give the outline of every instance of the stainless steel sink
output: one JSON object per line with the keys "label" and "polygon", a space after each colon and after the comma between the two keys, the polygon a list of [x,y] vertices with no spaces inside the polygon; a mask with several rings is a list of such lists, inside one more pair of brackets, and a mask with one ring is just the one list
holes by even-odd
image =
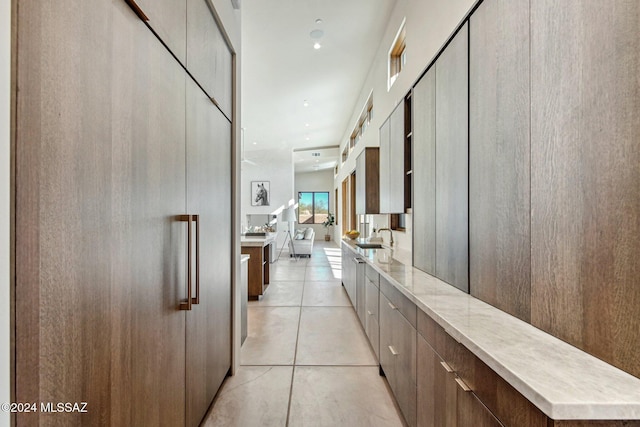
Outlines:
{"label": "stainless steel sink", "polygon": [[357,246],[364,249],[380,249],[384,247],[379,243],[373,243],[361,242],[357,242],[356,245]]}

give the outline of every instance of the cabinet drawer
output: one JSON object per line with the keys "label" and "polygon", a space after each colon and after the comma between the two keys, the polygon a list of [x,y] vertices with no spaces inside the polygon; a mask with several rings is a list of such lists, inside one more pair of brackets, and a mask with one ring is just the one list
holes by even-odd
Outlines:
{"label": "cabinet drawer", "polygon": [[389,301],[408,321],[415,329],[416,326],[417,306],[406,297],[385,278],[380,275],[380,291],[387,297]]}
{"label": "cabinet drawer", "polygon": [[405,419],[410,426],[414,426],[416,422],[416,341],[417,335],[416,330],[398,310],[391,308],[389,300],[381,293],[380,298],[380,363],[386,375],[387,380]]}
{"label": "cabinet drawer", "polygon": [[461,344],[457,342],[438,324],[421,310],[417,312],[417,328],[418,332],[446,363],[451,367],[464,383],[468,385],[477,397],[501,423],[507,426],[530,427],[547,427],[547,417],[537,408],[469,350]]}
{"label": "cabinet drawer", "polygon": [[367,264],[365,270],[366,277],[377,287],[379,287],[379,274],[371,265]]}

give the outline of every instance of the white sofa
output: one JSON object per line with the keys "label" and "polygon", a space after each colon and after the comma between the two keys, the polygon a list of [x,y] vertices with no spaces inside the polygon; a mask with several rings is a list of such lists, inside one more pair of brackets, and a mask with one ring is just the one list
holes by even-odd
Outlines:
{"label": "white sofa", "polygon": [[290,243],[290,256],[293,256],[294,251],[297,256],[305,256],[310,257],[312,253],[315,234],[313,228],[309,228],[301,230],[297,230],[292,239]]}

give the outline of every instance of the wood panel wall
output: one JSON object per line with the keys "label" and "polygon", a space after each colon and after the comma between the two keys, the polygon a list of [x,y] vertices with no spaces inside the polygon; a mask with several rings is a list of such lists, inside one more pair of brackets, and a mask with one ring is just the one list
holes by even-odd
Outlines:
{"label": "wood panel wall", "polygon": [[532,324],[636,376],[640,376],[640,310],[640,145],[638,141],[640,133],[640,49],[640,2],[619,0],[609,1],[604,8],[600,2],[539,0],[531,2],[531,122],[531,164]]}
{"label": "wood panel wall", "polygon": [[469,215],[470,293],[475,296],[525,321],[530,320],[530,142],[529,47],[529,0],[489,0],[482,3],[470,18],[470,36],[469,177]]}

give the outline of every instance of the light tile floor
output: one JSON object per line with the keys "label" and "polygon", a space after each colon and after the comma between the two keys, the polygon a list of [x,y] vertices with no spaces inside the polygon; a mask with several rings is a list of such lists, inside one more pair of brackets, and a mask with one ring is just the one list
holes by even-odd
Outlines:
{"label": "light tile floor", "polygon": [[241,352],[241,367],[236,375],[226,379],[203,426],[235,426],[242,427],[267,426],[402,426],[403,423],[384,379],[380,376],[375,356],[341,283],[341,249],[333,242],[316,242],[311,258],[294,261],[285,251],[278,262],[271,265],[271,283],[261,300],[248,302],[248,335]]}

